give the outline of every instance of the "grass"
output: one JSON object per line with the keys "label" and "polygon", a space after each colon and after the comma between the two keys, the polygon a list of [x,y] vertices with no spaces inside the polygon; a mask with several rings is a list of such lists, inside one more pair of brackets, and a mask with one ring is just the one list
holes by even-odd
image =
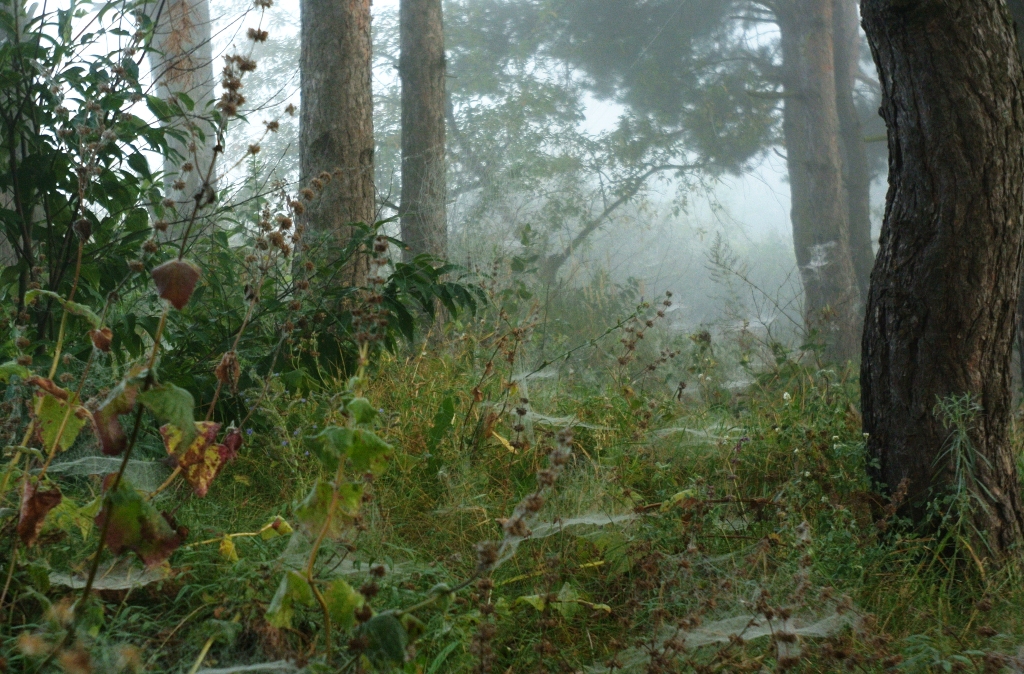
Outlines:
{"label": "grass", "polygon": [[[652,328],[640,318],[530,376],[531,366],[602,331],[596,324],[572,334],[525,311],[521,323],[494,314],[460,323],[408,353],[384,354],[375,364],[366,395],[382,411],[379,434],[397,448],[387,471],[373,482],[359,522],[320,554],[319,576],[344,578],[363,591],[376,611],[427,604],[416,612],[418,638],[399,669],[409,672],[540,672],[633,671],[998,671],[1008,666],[1024,636],[1021,570],[1016,562],[1002,567],[936,546],[937,537],[915,534],[868,482],[854,376],[849,369],[822,369],[777,350],[760,352],[747,336],[735,341],[700,333],[682,342],[654,318]],[[218,478],[206,499],[195,498],[179,481],[157,501],[190,531],[186,545],[174,554],[168,578],[141,586],[100,591],[103,618],[95,617],[89,670],[54,661],[65,671],[146,671],[175,672],[286,659],[316,671],[356,670],[366,664],[345,655],[334,668],[316,668],[323,631],[316,607],[299,607],[291,628],[277,629],[264,618],[283,571],[310,547],[300,536],[235,536],[227,546],[224,535],[255,533],[276,517],[292,520],[295,506],[322,474],[308,440],[338,410],[342,381],[293,392],[277,381],[255,417],[244,451]],[[2,671],[36,671],[35,637],[59,622],[67,588],[47,582],[52,571],[82,571],[96,534],[87,516],[68,506],[65,518],[51,518],[39,545],[17,561],[4,607]],[[533,490],[559,430],[572,425],[574,456],[531,524],[536,535],[523,541],[511,558],[446,601],[433,601],[439,582],[453,587],[475,577],[479,542],[503,539],[502,523]],[[80,507],[98,493],[98,477],[82,477],[67,492]],[[351,633],[337,642],[344,655],[353,646]],[[369,572],[382,564],[383,578]]]}

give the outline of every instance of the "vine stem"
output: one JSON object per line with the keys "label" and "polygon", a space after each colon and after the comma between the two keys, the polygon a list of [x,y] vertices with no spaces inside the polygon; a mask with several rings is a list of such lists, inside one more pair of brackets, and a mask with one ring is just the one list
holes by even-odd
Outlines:
{"label": "vine stem", "polygon": [[[110,496],[119,486],[126,469],[140,429],[143,409],[142,405],[138,404],[131,436],[120,466],[111,485],[107,492],[105,505],[110,505]],[[108,512],[107,516],[104,520],[95,554],[92,561],[88,578],[79,601],[85,601],[91,591],[98,569],[101,556],[112,519],[112,513]],[[169,305],[165,305],[154,339],[154,342],[148,364],[148,371],[142,390],[146,390],[151,386],[153,379],[152,372],[158,353],[169,310]]]}
{"label": "vine stem", "polygon": [[326,660],[329,664],[332,657],[331,620],[329,610],[324,597],[316,586],[313,575],[313,568],[320,548],[331,526],[340,498],[340,487],[344,469],[344,463],[339,460],[332,491],[332,498],[324,524],[312,547],[304,572],[308,583],[324,614],[325,628]]}

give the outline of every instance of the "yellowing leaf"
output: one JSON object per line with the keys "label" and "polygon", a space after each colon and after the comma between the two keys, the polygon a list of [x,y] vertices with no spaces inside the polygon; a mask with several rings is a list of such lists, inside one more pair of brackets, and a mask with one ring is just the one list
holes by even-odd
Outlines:
{"label": "yellowing leaf", "polygon": [[509,443],[509,441],[500,435],[495,431],[492,430],[492,435],[509,451],[514,454],[516,451],[514,447]]}
{"label": "yellowing leaf", "polygon": [[261,529],[260,535],[263,540],[268,540],[280,536],[291,534],[293,530],[289,523],[278,515],[277,517]]}
{"label": "yellowing leaf", "polygon": [[282,579],[277,591],[271,601],[266,613],[267,622],[271,625],[278,628],[291,628],[292,620],[297,605],[311,605],[314,599],[312,591],[306,579],[296,572],[289,570]]}
{"label": "yellowing leaf", "polygon": [[669,510],[673,507],[681,504],[690,499],[695,499],[697,493],[695,489],[686,489],[675,494],[670,498],[662,503],[660,510],[664,512]]}
{"label": "yellowing leaf", "polygon": [[[62,452],[71,447],[89,417],[85,409],[78,406],[71,407],[71,412],[68,416],[69,403],[46,393],[42,397],[37,410],[37,427],[43,447],[43,451],[48,452],[58,440],[58,433],[60,433],[58,447]],[[65,424],[65,415],[67,419]]]}
{"label": "yellowing leaf", "polygon": [[341,631],[348,631],[355,623],[355,611],[364,605],[364,596],[352,588],[348,583],[341,579],[337,579],[330,583],[324,595],[332,621]]}
{"label": "yellowing leaf", "polygon": [[231,536],[225,535],[222,539],[219,545],[219,552],[223,558],[230,562],[235,562],[239,561],[239,558],[235,544]]}
{"label": "yellowing leaf", "polygon": [[235,453],[227,445],[214,443],[221,424],[203,421],[194,423],[195,432],[194,439],[185,451],[180,451],[182,443],[182,434],[176,426],[166,425],[159,428],[168,453],[175,455],[184,476],[198,496],[202,497],[206,495],[210,485],[228,461],[234,459]]}

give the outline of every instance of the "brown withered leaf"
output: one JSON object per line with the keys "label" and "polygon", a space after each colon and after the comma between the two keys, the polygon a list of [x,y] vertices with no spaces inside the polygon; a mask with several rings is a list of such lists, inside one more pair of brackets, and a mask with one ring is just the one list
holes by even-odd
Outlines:
{"label": "brown withered leaf", "polygon": [[187,530],[177,526],[167,514],[159,512],[147,501],[124,479],[119,480],[116,488],[112,488],[117,476],[113,473],[104,479],[104,489],[108,490],[102,509],[95,519],[95,524],[101,529],[107,517],[111,518],[106,540],[111,553],[119,554],[126,549],[135,552],[148,568],[153,568],[166,560],[174,550],[178,548],[187,536]]}
{"label": "brown withered leaf", "polygon": [[93,415],[93,422],[94,430],[99,441],[104,454],[110,456],[120,455],[124,450],[127,444],[127,437],[119,422],[118,417],[131,411],[134,407],[138,391],[138,385],[131,383],[121,383],[111,393],[103,404]]}
{"label": "brown withered leaf", "polygon": [[26,378],[25,383],[31,386],[35,386],[61,400],[68,400],[70,395],[68,391],[56,385],[51,379],[45,378],[34,375]]}
{"label": "brown withered leaf", "polygon": [[97,330],[91,330],[88,332],[94,346],[101,351],[106,353],[110,351],[112,339],[112,330],[108,327],[104,327]]}
{"label": "brown withered leaf", "polygon": [[176,309],[181,310],[188,302],[200,277],[200,269],[190,262],[185,260],[171,260],[158,266],[151,271],[151,275],[154,280],[160,297],[170,302]]}
{"label": "brown withered leaf", "polygon": [[40,490],[34,480],[26,480],[23,487],[21,507],[17,527],[17,531],[23,543],[27,546],[34,545],[48,512],[61,503],[62,497],[60,490],[54,485],[52,489]]}
{"label": "brown withered leaf", "polygon": [[216,378],[223,384],[229,384],[233,392],[237,390],[237,383],[240,377],[241,370],[235,351],[227,351],[223,356],[215,371]]}

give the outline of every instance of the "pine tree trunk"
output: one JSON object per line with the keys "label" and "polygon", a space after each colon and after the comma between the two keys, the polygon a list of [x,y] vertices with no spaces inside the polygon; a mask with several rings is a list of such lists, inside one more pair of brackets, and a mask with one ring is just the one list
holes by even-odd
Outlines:
{"label": "pine tree trunk", "polygon": [[795,251],[805,291],[805,323],[826,343],[825,358],[844,363],[857,357],[860,329],[860,302],[850,250],[848,216],[842,176],[832,34],[832,0],[795,0],[778,3],[776,10],[783,57],[785,100],[783,126],[791,191],[791,214]]}
{"label": "pine tree trunk", "polygon": [[872,274],[864,337],[861,375],[863,416],[870,454],[878,460],[874,476],[892,490],[905,481],[908,513],[921,520],[926,502],[948,484],[954,472],[947,449],[950,433],[935,410],[937,401],[967,394],[982,408],[969,428],[976,468],[971,490],[983,506],[975,507],[974,522],[993,554],[1003,552],[1020,541],[1024,523],[1014,453],[1009,441],[1011,360],[1024,238],[1024,74],[1004,0],[863,0],[864,25],[880,75],[889,149],[889,188],[878,259]]}
{"label": "pine tree trunk", "polygon": [[848,211],[850,249],[861,301],[866,301],[874,255],[871,237],[870,201],[870,174],[862,127],[854,101],[853,93],[859,68],[859,60],[861,41],[856,0],[834,0],[833,7],[835,84],[836,88],[843,178]]}
{"label": "pine tree trunk", "polygon": [[185,142],[168,135],[168,143],[173,153],[165,157],[163,169],[167,194],[178,202],[179,218],[188,218],[195,197],[207,179],[213,185],[216,176],[211,170],[216,139],[211,117],[215,85],[211,36],[209,0],[156,0],[146,5],[144,11],[155,24],[149,62],[158,97],[167,100],[184,93],[195,103],[191,112],[184,105],[180,106],[187,116],[172,125],[189,137]]}
{"label": "pine tree trunk", "polygon": [[[301,0],[301,56],[300,181],[303,187],[325,172],[334,177],[318,197],[309,203],[303,221],[312,234],[330,235],[339,245],[348,242],[352,235],[351,223],[374,224],[376,217],[373,166],[374,145],[372,116],[370,0]],[[368,272],[368,257],[360,256],[349,265],[347,283],[362,284]]]}
{"label": "pine tree trunk", "polygon": [[[1015,383],[1018,390],[1024,389],[1024,284],[1022,284],[1021,292],[1018,302],[1017,325],[1016,343],[1018,354],[1018,377]],[[1024,60],[1024,0],[1007,0],[1007,6],[1014,21],[1016,30],[1018,52]]]}
{"label": "pine tree trunk", "polygon": [[445,79],[446,73],[441,0],[400,0],[400,59],[402,134],[402,184],[399,214],[403,241],[406,245],[405,257],[407,261],[422,253],[443,257],[447,252],[445,133]]}

